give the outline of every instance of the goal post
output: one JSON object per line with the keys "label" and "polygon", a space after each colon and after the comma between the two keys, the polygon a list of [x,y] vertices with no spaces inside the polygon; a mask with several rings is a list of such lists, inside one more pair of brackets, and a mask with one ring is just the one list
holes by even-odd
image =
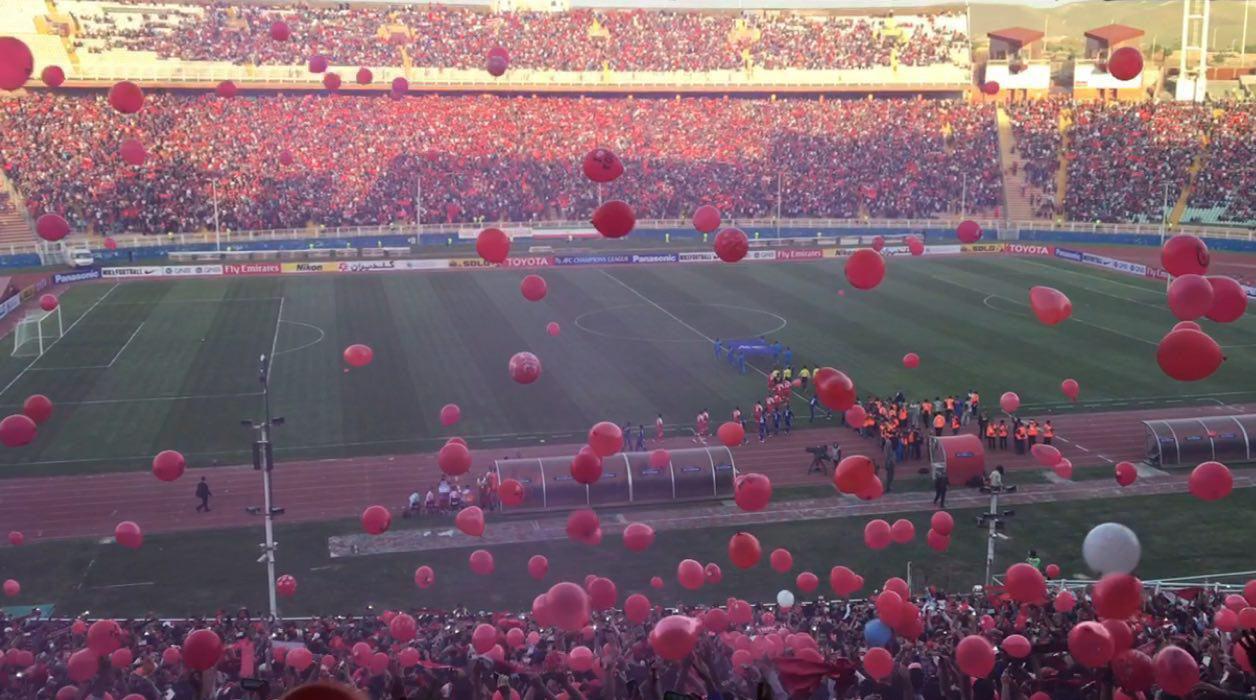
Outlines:
{"label": "goal post", "polygon": [[64,331],[60,306],[48,312],[37,310],[28,314],[18,322],[15,328],[13,352],[13,357],[37,357],[42,356],[51,343],[62,336]]}

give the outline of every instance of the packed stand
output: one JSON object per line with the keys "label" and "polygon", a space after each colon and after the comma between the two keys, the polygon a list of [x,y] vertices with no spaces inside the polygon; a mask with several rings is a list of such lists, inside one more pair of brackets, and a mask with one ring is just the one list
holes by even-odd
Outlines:
{"label": "packed stand", "polygon": [[1021,194],[1029,199],[1037,216],[1051,216],[1054,212],[1056,197],[1056,180],[1065,125],[1061,125],[1061,116],[1068,113],[1069,102],[1066,98],[1053,97],[1046,99],[1008,103],[1007,108],[1015,140],[1013,152],[1019,156],[1028,186],[1035,189]]}
{"label": "packed stand", "polygon": [[[0,103],[0,127],[10,137],[0,144],[2,163],[35,214],[53,210],[66,216],[77,229],[158,233],[199,231],[213,228],[215,187],[221,225],[228,230],[295,228],[307,225],[381,225],[414,221],[414,195],[421,181],[424,223],[586,220],[599,202],[599,192],[578,171],[582,154],[601,145],[617,150],[629,172],[602,190],[601,196],[629,201],[639,219],[688,217],[700,204],[711,203],[737,218],[773,217],[780,185],[782,216],[920,218],[994,209],[1003,197],[993,107],[952,100],[776,100],[699,98],[675,100],[427,96],[402,99],[332,95],[298,95],[226,98],[151,94],[139,115],[120,116],[100,98],[41,94]],[[144,166],[125,165],[117,151],[125,138],[138,139],[149,152]],[[285,150],[294,158],[291,167],[279,163]]]}
{"label": "packed stand", "polygon": [[1208,146],[1203,164],[1195,179],[1195,187],[1188,204],[1193,208],[1205,208],[1222,207],[1218,219],[1222,223],[1234,222],[1251,224],[1256,221],[1256,102],[1234,103],[1215,117],[1208,135]]}
{"label": "packed stand", "polygon": [[[568,623],[581,618],[549,611],[569,631],[536,621],[547,614],[488,613],[465,608],[289,620],[251,617],[246,610],[186,621],[138,619],[117,622],[45,621],[36,616],[0,618],[5,662],[0,669],[0,698],[76,700],[83,698],[278,698],[289,689],[316,681],[332,681],[357,688],[363,698],[539,698],[658,700],[671,691],[685,698],[808,698],[907,697],[954,700],[1137,697],[1156,688],[1173,696],[1241,699],[1256,690],[1251,660],[1256,654],[1256,632],[1236,630],[1239,610],[1256,601],[1200,588],[1141,593],[1127,621],[1104,614],[1105,606],[1083,590],[1041,586],[1038,603],[1014,602],[1016,587],[966,594],[927,589],[902,598],[906,583],[890,578],[872,600],[810,600],[784,608],[729,599],[727,607],[663,609],[625,604],[626,611],[596,604],[583,629]],[[701,619],[704,629],[693,629],[686,638],[662,640],[648,634],[665,614]],[[1113,641],[1104,649],[1072,639],[1069,633],[1079,626]],[[1182,651],[1174,665],[1163,663],[1156,653],[1173,645]],[[986,648],[972,658],[972,638]],[[1027,565],[1043,566],[1032,550]],[[243,683],[265,688],[249,695]]]}
{"label": "packed stand", "polygon": [[[917,66],[967,61],[963,14],[941,13],[903,18],[775,13],[719,13],[578,9],[565,12],[490,13],[477,8],[430,5],[406,7],[258,7],[218,2],[187,12],[187,6],[137,2],[145,11],[143,25],[134,27],[104,11],[79,15],[81,45],[93,51],[116,49],[154,52],[165,58],[260,64],[301,65],[315,52],[330,56],[334,65],[401,66],[403,49],[416,67],[480,68],[489,49],[507,47],[517,68],[575,71],[698,71],[743,69],[747,63],[766,68],[852,69],[899,64]],[[268,25],[280,18],[294,30],[291,41],[277,42],[265,37]]]}

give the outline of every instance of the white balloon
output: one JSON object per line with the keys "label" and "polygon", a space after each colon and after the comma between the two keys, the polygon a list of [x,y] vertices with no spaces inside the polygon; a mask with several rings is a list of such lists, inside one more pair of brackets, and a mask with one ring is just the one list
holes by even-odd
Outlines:
{"label": "white balloon", "polygon": [[776,600],[779,606],[783,609],[787,609],[793,607],[795,600],[794,594],[788,590],[782,590],[778,592]]}
{"label": "white balloon", "polygon": [[1141,545],[1135,532],[1122,524],[1109,522],[1094,527],[1086,536],[1083,543],[1083,554],[1088,567],[1101,574],[1116,573],[1130,574],[1137,566],[1141,557]]}

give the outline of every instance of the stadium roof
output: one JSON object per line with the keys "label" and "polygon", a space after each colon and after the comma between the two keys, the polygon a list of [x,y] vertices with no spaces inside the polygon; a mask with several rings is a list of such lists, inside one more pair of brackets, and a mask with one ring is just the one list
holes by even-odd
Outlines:
{"label": "stadium roof", "polygon": [[1091,38],[1113,44],[1143,36],[1145,32],[1139,29],[1125,25],[1114,24],[1104,26],[1084,32],[1086,37]]}
{"label": "stadium roof", "polygon": [[1044,36],[1043,32],[1021,27],[1011,27],[990,32],[986,35],[992,39],[997,39],[1024,46],[1040,39]]}

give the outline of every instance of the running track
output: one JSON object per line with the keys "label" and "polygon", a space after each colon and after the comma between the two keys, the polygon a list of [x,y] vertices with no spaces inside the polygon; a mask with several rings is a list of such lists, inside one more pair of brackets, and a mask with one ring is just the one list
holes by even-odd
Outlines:
{"label": "running track", "polygon": [[[110,538],[117,522],[133,519],[148,533],[260,525],[260,518],[246,514],[245,507],[261,504],[260,474],[248,466],[190,469],[177,483],[160,482],[147,472],[127,472],[84,476],[0,479],[0,532],[20,530],[31,540],[81,537]],[[348,459],[280,462],[273,473],[276,504],[287,509],[280,522],[310,522],[356,517],[367,505],[382,504],[397,512],[411,491],[427,492],[440,478],[433,453]],[[1245,406],[1221,405],[1051,416],[1057,431],[1057,447],[1079,467],[1109,468],[1113,462],[1142,459],[1144,432],[1139,420],[1247,412]],[[772,438],[766,445],[752,444],[733,450],[739,471],[766,473],[777,486],[827,484],[830,477],[805,473],[810,459],[804,447],[837,440],[846,454],[880,454],[874,441],[862,439],[849,430],[826,423],[826,427],[802,428],[789,437]],[[506,452],[514,456],[573,455],[577,446],[550,445],[534,447],[477,449],[472,474],[481,473]],[[1009,470],[1042,469],[1027,456],[1018,456],[1009,451],[986,456],[988,467],[1002,462]],[[195,513],[194,486],[201,476],[207,476],[214,493],[211,514]],[[927,463],[909,461],[897,468],[897,479],[921,479],[917,470]],[[686,438],[670,438],[661,445],[674,448],[692,446]]]}

